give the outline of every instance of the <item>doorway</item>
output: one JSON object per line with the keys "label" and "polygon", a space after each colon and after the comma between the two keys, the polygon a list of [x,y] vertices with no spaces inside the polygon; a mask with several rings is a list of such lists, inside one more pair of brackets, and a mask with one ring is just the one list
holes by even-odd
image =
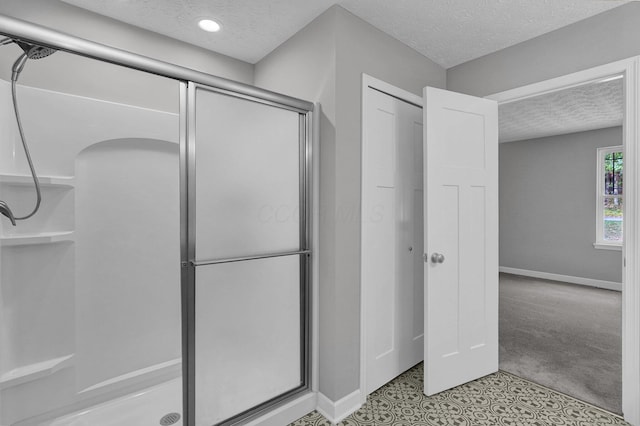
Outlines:
{"label": "doorway", "polygon": [[637,67],[638,57],[605,65],[538,83],[488,96],[502,105],[534,97],[539,95],[603,80],[618,75],[624,75],[624,93],[623,140],[625,159],[625,192],[627,193],[624,210],[625,224],[622,252],[623,271],[622,276],[622,389],[622,411],[626,420],[632,423],[637,422],[640,418],[638,401],[640,393],[638,378],[639,355],[638,348],[637,323],[634,319],[640,307],[640,295],[634,284],[637,280],[636,273],[638,265],[636,252],[637,246],[636,226],[637,222],[637,209],[634,203],[637,198],[636,156],[638,144],[638,137],[636,117],[637,113]]}
{"label": "doorway", "polygon": [[546,386],[615,413],[621,414],[621,319],[622,241],[624,192],[623,141],[623,76],[619,75],[582,85],[506,104],[500,108],[500,266],[500,369]]}

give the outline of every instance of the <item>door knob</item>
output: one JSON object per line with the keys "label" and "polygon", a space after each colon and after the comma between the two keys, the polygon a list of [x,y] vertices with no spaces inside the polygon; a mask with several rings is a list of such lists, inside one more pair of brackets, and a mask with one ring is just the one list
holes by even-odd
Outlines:
{"label": "door knob", "polygon": [[433,253],[431,257],[432,264],[433,263],[443,263],[445,259],[444,255],[442,254],[437,253]]}

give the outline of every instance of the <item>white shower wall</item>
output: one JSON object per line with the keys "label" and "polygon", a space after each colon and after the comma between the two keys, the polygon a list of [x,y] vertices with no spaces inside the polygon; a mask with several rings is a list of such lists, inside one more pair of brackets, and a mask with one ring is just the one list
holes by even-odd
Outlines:
{"label": "white shower wall", "polygon": [[[0,425],[30,424],[49,415],[58,416],[180,375],[180,304],[178,147],[179,123],[177,114],[21,86],[17,87],[24,128],[43,189],[42,210],[14,228],[4,217],[0,226]],[[11,104],[10,84],[0,80],[0,196],[18,216],[29,212],[36,197],[17,132]]]}

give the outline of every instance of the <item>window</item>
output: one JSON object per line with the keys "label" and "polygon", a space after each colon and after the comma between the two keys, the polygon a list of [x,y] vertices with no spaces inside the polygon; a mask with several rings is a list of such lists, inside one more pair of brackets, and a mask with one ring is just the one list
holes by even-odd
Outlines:
{"label": "window", "polygon": [[596,243],[595,248],[605,248],[618,249],[622,246],[623,238],[623,205],[624,201],[623,194],[623,146],[598,148],[598,173],[597,214]]}

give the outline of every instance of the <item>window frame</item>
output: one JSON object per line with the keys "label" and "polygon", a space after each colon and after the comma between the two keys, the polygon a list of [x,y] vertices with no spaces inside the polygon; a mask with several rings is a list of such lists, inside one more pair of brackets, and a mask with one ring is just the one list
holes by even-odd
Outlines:
{"label": "window frame", "polygon": [[624,145],[597,147],[597,174],[596,197],[596,240],[593,247],[597,249],[614,250],[621,250],[625,240],[618,242],[606,241],[604,238],[604,200],[607,198],[621,198],[623,205],[623,228],[624,226],[624,214],[625,206],[624,185],[622,194],[610,195],[605,195],[605,186],[604,163],[606,155],[616,152],[622,152],[623,156],[623,174],[624,172]]}

